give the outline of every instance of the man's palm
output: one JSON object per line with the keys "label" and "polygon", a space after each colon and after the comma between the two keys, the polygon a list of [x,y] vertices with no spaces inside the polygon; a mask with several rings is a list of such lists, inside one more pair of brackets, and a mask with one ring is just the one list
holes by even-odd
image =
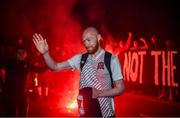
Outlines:
{"label": "man's palm", "polygon": [[43,38],[40,34],[37,34],[33,35],[33,41],[38,51],[42,54],[43,54],[48,51],[48,45],[45,39],[43,39]]}

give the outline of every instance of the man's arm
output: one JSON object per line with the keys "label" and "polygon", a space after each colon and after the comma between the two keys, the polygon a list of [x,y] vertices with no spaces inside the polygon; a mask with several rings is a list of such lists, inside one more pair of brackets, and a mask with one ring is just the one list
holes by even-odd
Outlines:
{"label": "man's arm", "polygon": [[58,63],[54,61],[51,57],[49,53],[45,53],[43,56],[45,60],[46,63],[50,69],[57,71],[61,70],[68,69],[72,68],[69,63],[70,62],[66,61]]}
{"label": "man's arm", "polygon": [[70,64],[66,61],[58,63],[53,60],[50,55],[48,49],[48,45],[46,39],[43,38],[41,34],[39,34],[35,33],[33,36],[33,41],[38,51],[42,54],[44,58],[46,63],[50,69],[57,71],[60,70],[67,69],[71,68]]}
{"label": "man's arm", "polygon": [[132,32],[129,32],[127,41],[126,42],[124,46],[124,48],[123,52],[128,50],[130,47],[130,45],[132,41]]}
{"label": "man's arm", "polygon": [[106,90],[98,90],[94,88],[93,89],[93,98],[102,97],[116,96],[120,95],[124,92],[125,88],[124,83],[122,78],[121,80],[115,81],[114,84],[115,85],[114,88]]}
{"label": "man's arm", "polygon": [[140,41],[143,42],[144,45],[139,48],[141,49],[148,49],[148,46],[145,39],[144,38],[140,38]]}

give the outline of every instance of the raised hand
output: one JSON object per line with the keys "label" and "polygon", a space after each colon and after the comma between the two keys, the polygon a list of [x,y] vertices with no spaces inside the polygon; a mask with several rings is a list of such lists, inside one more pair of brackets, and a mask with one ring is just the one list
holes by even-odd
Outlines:
{"label": "raised hand", "polygon": [[48,52],[48,45],[46,39],[43,38],[41,34],[39,34],[35,33],[33,36],[33,41],[37,49],[41,54],[46,54],[44,53]]}
{"label": "raised hand", "polygon": [[144,38],[140,38],[139,40],[143,42],[146,42]]}
{"label": "raised hand", "polygon": [[128,32],[128,38],[132,38],[132,32]]}

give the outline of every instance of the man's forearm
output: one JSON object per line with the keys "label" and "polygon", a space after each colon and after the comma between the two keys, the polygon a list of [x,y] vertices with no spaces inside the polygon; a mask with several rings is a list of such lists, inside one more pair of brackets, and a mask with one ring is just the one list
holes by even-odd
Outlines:
{"label": "man's forearm", "polygon": [[45,61],[49,68],[55,71],[58,71],[66,69],[71,69],[72,68],[70,64],[69,65],[68,61],[59,62],[55,62],[51,57],[49,53],[48,52],[44,54],[43,55],[43,56],[45,60]]}
{"label": "man's forearm", "polygon": [[101,97],[110,97],[117,96],[123,93],[125,89],[124,83],[122,79],[114,82],[115,87],[111,89],[102,90],[98,90],[95,88],[93,88],[93,93],[92,97],[94,98]]}
{"label": "man's forearm", "polygon": [[124,91],[124,87],[120,87],[122,88],[115,88],[107,90],[102,90],[100,91],[98,96],[101,97],[113,96],[117,96],[123,93]]}
{"label": "man's forearm", "polygon": [[57,70],[57,64],[51,57],[48,51],[47,53],[43,54],[44,59],[48,67],[53,70]]}

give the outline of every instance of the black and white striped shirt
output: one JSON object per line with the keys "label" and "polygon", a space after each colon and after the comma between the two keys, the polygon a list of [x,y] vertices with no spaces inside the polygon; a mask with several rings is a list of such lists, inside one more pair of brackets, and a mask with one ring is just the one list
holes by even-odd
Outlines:
{"label": "black and white striped shirt", "polygon": [[[90,87],[95,88],[99,90],[102,90],[111,89],[111,81],[109,73],[105,65],[104,59],[105,51],[103,50],[94,58],[93,59],[91,55],[89,55],[83,68],[81,71],[80,84],[80,89],[87,87]],[[103,117],[106,117],[114,115],[114,104],[113,97],[98,97],[98,100],[101,108],[101,112]],[[121,79],[123,79],[123,77],[121,73],[121,69],[119,61],[117,57],[113,55],[112,56],[111,61],[111,65],[112,75],[113,81],[117,81]],[[76,55],[70,59],[68,61],[72,68],[80,70],[80,63],[82,54],[77,54],[79,55]]]}

